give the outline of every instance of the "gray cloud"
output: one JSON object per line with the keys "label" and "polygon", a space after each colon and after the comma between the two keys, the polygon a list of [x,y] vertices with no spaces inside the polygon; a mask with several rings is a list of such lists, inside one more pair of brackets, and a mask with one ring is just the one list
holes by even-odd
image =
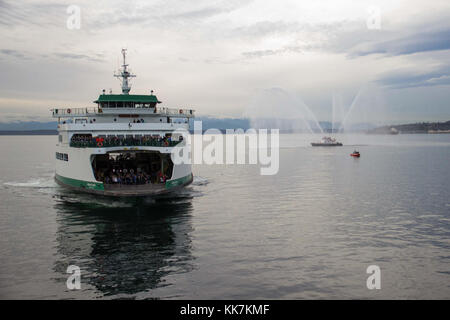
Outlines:
{"label": "gray cloud", "polygon": [[56,57],[66,59],[82,60],[86,60],[94,62],[100,62],[104,61],[103,56],[102,54],[95,54],[90,56],[85,54],[64,53],[63,53],[54,53],[53,55]]}
{"label": "gray cloud", "polygon": [[349,29],[349,26],[356,27],[354,23],[335,22],[333,23],[319,23],[314,25],[310,23],[300,22],[273,21],[263,20],[252,24],[232,29],[229,35],[255,39],[263,38],[268,36],[287,35],[299,35],[307,33],[310,35],[313,34],[318,34],[325,35],[331,38],[336,34],[345,30]]}
{"label": "gray cloud", "polygon": [[222,14],[232,12],[246,6],[255,0],[229,0],[217,1],[211,4],[211,1],[196,2],[188,5],[182,5],[185,3],[175,0],[167,0],[154,4],[147,4],[143,5],[137,10],[128,4],[109,10],[101,10],[95,15],[85,21],[90,26],[97,28],[104,28],[116,25],[125,25],[129,26],[134,25],[159,27],[163,26],[167,27],[173,25],[177,26],[180,23],[189,23],[195,21],[201,21]]}
{"label": "gray cloud", "polygon": [[209,1],[206,6],[191,10],[182,11],[181,13],[164,15],[163,19],[164,18],[175,19],[185,19],[189,20],[194,19],[204,19],[225,13],[229,13],[245,6],[254,1],[252,0],[227,0],[223,1],[218,1],[211,5]]}
{"label": "gray cloud", "polygon": [[30,59],[30,57],[23,53],[23,52],[11,49],[1,49],[0,52],[1,53],[4,55],[11,56],[20,59]]}
{"label": "gray cloud", "polygon": [[62,52],[56,52],[48,54],[30,53],[32,52],[13,50],[15,49],[1,49],[0,54],[7,56],[12,57],[19,59],[30,60],[34,58],[48,58],[53,57],[65,59],[84,60],[94,62],[104,62],[104,54],[100,53],[86,54]]}
{"label": "gray cloud", "polygon": [[11,27],[26,25],[42,26],[51,25],[57,25],[63,23],[66,18],[66,9],[68,5],[52,1],[52,2],[45,1],[38,3],[26,3],[15,1],[8,1],[2,0],[0,3],[0,24]]}
{"label": "gray cloud", "polygon": [[261,58],[261,57],[277,55],[289,52],[301,53],[302,51],[301,47],[291,46],[287,46],[280,49],[272,50],[258,50],[246,52],[243,52],[242,55],[247,58]]}
{"label": "gray cloud", "polygon": [[166,15],[165,18],[172,19],[203,19],[217,15],[228,11],[222,8],[212,7],[207,7],[197,10],[187,11],[182,13],[171,15]]}
{"label": "gray cloud", "polygon": [[409,35],[405,37],[392,40],[372,43],[368,44],[367,49],[359,49],[353,50],[351,54],[354,56],[362,56],[379,53],[389,55],[406,55],[415,53],[450,49],[450,29],[444,29],[425,33]]}
{"label": "gray cloud", "polygon": [[231,30],[231,36],[237,36],[253,38],[258,38],[270,35],[278,34],[295,33],[299,31],[300,27],[299,23],[293,22],[288,23],[283,21],[259,21],[259,22],[246,26],[242,26]]}
{"label": "gray cloud", "polygon": [[436,71],[418,74],[411,71],[406,71],[402,70],[392,71],[383,75],[376,81],[385,86],[396,89],[419,87],[433,86],[442,85],[450,85],[450,66],[441,68],[439,71]]}

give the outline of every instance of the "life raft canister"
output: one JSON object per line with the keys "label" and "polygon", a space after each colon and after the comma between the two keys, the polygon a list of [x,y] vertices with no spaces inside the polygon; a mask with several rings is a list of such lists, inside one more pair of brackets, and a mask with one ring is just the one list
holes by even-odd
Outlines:
{"label": "life raft canister", "polygon": [[96,139],[97,143],[98,148],[99,147],[103,147],[103,140],[105,139],[101,138],[98,138]]}

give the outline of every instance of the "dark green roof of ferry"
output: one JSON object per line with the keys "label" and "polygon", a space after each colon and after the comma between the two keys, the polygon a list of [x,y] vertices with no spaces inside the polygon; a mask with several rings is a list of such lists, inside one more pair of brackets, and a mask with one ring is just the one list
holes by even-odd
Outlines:
{"label": "dark green roof of ferry", "polygon": [[115,94],[101,94],[98,99],[94,101],[95,103],[106,102],[124,102],[145,103],[161,103],[161,101],[159,101],[155,95],[135,95]]}

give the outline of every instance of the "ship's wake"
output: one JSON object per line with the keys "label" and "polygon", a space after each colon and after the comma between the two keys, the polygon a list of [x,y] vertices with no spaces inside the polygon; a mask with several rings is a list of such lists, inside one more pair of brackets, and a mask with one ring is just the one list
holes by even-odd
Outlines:
{"label": "ship's wake", "polygon": [[209,182],[210,181],[206,178],[198,176],[194,176],[194,178],[192,184],[194,186],[200,186],[207,185]]}
{"label": "ship's wake", "polygon": [[3,184],[8,187],[25,188],[36,188],[40,189],[51,188],[55,188],[57,185],[53,178],[54,177],[48,177],[46,178],[34,178],[29,180],[25,182],[4,182]]}

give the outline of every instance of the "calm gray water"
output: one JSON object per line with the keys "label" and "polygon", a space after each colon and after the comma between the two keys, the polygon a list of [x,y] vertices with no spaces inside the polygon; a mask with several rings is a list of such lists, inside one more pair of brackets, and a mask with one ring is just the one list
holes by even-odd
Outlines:
{"label": "calm gray water", "polygon": [[[280,170],[276,176],[261,176],[257,165],[241,166],[194,166],[195,182],[175,198],[155,200],[148,199],[137,202],[75,194],[55,185],[53,175],[55,136],[0,136],[0,257],[0,298],[63,299],[81,298],[244,299],[361,298],[368,299],[431,298],[450,299],[450,135],[409,135],[387,136],[352,135],[339,137],[347,146],[339,148],[312,148],[307,145],[320,137],[307,135],[281,135]],[[81,291],[66,289],[66,269],[71,263],[81,267]],[[368,290],[366,268],[374,264],[381,267],[381,290]],[[353,160],[349,155],[354,148],[355,144],[363,156]]]}

